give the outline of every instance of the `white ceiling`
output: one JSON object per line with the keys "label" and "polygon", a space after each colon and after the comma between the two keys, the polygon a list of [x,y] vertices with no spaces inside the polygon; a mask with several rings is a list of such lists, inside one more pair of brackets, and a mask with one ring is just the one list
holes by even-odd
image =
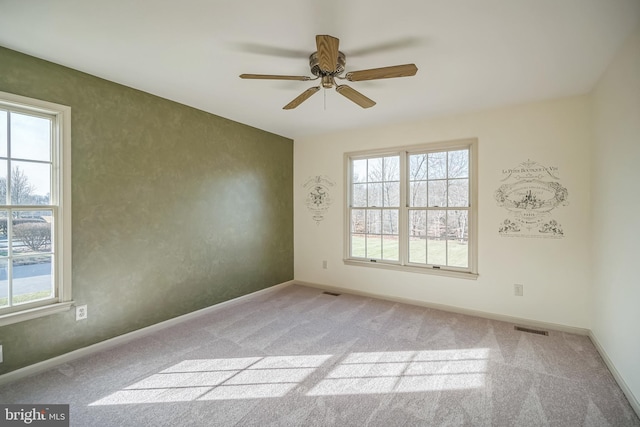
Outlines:
{"label": "white ceiling", "polygon": [[[234,0],[118,0],[101,1],[73,0],[0,0],[0,45],[70,67],[274,133],[293,138],[341,130],[405,121],[589,92],[627,36],[633,31],[640,18],[640,0],[282,0],[260,1]],[[316,82],[243,80],[238,77],[240,73],[309,75],[308,55],[315,51],[315,34],[328,34],[340,38],[340,50],[347,55],[347,71],[415,62],[419,70],[415,77],[348,83],[378,103],[370,109],[362,109],[332,90],[319,92],[296,109],[285,112],[282,107]]]}

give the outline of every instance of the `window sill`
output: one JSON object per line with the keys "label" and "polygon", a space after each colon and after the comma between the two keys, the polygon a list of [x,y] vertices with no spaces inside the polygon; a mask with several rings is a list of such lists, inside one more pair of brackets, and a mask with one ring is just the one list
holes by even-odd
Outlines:
{"label": "window sill", "polygon": [[70,310],[71,306],[76,303],[73,301],[66,301],[68,302],[57,303],[29,309],[21,311],[0,315],[0,327],[16,323],[54,314]]}
{"label": "window sill", "polygon": [[343,261],[345,265],[365,267],[369,267],[416,273],[429,274],[473,280],[477,280],[479,275],[475,273],[450,270],[437,269],[425,267],[408,266],[406,265],[373,262],[367,261],[361,261],[350,259],[344,259]]}

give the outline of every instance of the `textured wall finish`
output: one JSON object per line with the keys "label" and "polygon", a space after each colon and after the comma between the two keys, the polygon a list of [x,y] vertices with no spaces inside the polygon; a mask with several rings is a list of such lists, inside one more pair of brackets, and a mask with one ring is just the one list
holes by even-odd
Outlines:
{"label": "textured wall finish", "polygon": [[71,106],[72,110],[72,173],[73,297],[78,304],[88,304],[89,318],[76,323],[73,311],[20,323],[0,328],[0,337],[4,350],[4,363],[0,364],[0,374],[149,325],[282,282],[293,279],[293,141],[73,70],[0,47],[0,90]]}

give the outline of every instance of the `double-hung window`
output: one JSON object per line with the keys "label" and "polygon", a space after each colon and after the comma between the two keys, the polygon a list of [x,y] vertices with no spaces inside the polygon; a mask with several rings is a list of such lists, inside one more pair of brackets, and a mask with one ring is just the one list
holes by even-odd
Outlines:
{"label": "double-hung window", "polygon": [[55,104],[0,92],[0,326],[69,309],[71,303],[70,176],[70,108]]}
{"label": "double-hung window", "polygon": [[345,157],[347,182],[346,227],[348,231],[345,241],[346,263],[475,278],[477,274],[477,191],[476,172],[477,141],[473,139],[365,152],[347,153]]}

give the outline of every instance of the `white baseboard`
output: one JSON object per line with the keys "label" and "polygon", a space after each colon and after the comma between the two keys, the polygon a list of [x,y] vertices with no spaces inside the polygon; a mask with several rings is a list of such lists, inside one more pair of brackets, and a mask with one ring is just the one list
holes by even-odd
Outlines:
{"label": "white baseboard", "polygon": [[334,292],[351,294],[381,299],[396,302],[436,309],[444,311],[451,312],[490,319],[525,326],[533,327],[539,329],[547,329],[587,336],[591,330],[588,329],[527,319],[468,309],[459,307],[427,302],[418,300],[375,293],[360,291],[347,288],[333,286],[297,280],[293,280],[295,284],[312,287]]}
{"label": "white baseboard", "polygon": [[601,356],[606,365],[628,400],[633,409],[640,419],[640,403],[636,397],[628,386],[608,355],[592,331],[589,332],[589,337]]}
{"label": "white baseboard", "polygon": [[55,367],[89,355],[115,347],[143,337],[159,331],[216,311],[243,302],[261,295],[275,291],[295,283],[291,280],[245,295],[223,302],[143,328],[82,348],[64,354],[53,358],[0,375],[0,386],[36,374],[46,371]]}

